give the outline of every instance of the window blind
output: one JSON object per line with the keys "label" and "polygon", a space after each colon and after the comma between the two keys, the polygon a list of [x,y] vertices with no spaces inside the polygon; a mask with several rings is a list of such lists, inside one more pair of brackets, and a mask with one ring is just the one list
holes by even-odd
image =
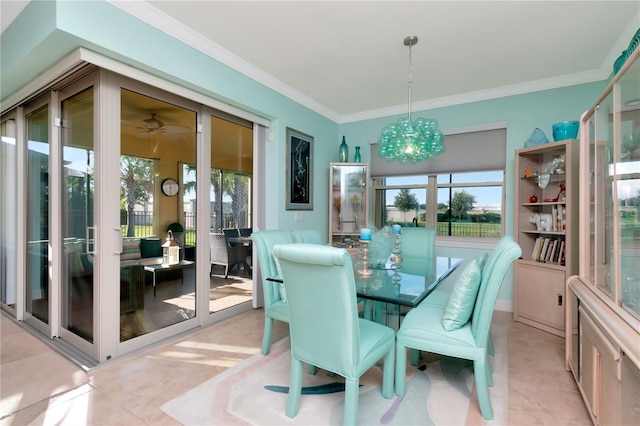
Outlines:
{"label": "window blind", "polygon": [[445,135],[445,152],[435,158],[414,164],[395,161],[391,162],[378,156],[378,144],[372,144],[370,153],[371,161],[371,177],[380,177],[415,175],[460,173],[477,171],[504,170],[506,162],[506,128]]}

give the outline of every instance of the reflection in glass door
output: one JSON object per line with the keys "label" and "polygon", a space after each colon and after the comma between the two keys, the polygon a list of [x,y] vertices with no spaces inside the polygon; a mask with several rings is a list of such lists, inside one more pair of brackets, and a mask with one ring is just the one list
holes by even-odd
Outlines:
{"label": "reflection in glass door", "polygon": [[1,138],[0,143],[0,302],[4,305],[10,307],[15,310],[17,293],[16,247],[17,233],[17,180],[16,122],[14,118],[3,119],[0,125]]}
{"label": "reflection in glass door", "polygon": [[223,118],[211,115],[211,163],[209,189],[211,210],[210,225],[210,272],[209,313],[214,314],[249,302],[253,299],[252,258],[253,247],[249,238],[252,231],[252,211],[253,129],[251,124],[240,119],[227,116]]}
{"label": "reflection in glass door", "polygon": [[49,228],[49,191],[50,187],[49,174],[49,158],[50,154],[49,135],[49,108],[47,104],[26,115],[27,150],[27,186],[26,233],[27,238],[26,259],[26,303],[25,312],[45,324],[49,324],[49,267],[48,262],[50,251]]}
{"label": "reflection in glass door", "polygon": [[[122,251],[120,255],[120,342],[123,342],[195,318],[196,314],[196,301],[195,222],[186,220],[185,212],[192,213],[197,205],[195,195],[195,180],[190,183],[191,194],[188,201],[182,202],[185,189],[181,174],[181,164],[196,164],[196,115],[194,111],[122,88],[121,93],[121,131],[120,164]],[[167,244],[177,244],[179,251],[177,264],[163,255]]]}
{"label": "reflection in glass door", "polygon": [[94,214],[93,209],[94,201],[93,98],[93,88],[90,87],[62,101],[61,105],[62,121],[61,143],[63,148],[62,187],[62,255],[62,327],[90,342],[93,342],[94,309],[93,238]]}

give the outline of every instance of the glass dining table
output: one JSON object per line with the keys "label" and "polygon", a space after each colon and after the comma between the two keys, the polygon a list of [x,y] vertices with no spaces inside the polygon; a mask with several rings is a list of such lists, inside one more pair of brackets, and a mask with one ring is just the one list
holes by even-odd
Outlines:
{"label": "glass dining table", "polygon": [[[253,241],[250,236],[240,236],[236,237],[228,237],[226,238],[229,243],[234,244],[240,245],[244,246],[247,250],[247,257],[250,257],[252,252],[252,247]],[[248,262],[246,257],[242,262],[245,269],[248,273],[252,274],[252,265]]]}
{"label": "glass dining table", "polygon": [[[389,261],[385,264],[373,268],[369,265],[365,270],[359,258],[357,255],[352,256],[357,297],[364,301],[364,318],[383,323],[396,322],[389,319],[389,314],[400,316],[400,306],[414,308],[434,291],[462,262],[462,258],[443,256],[435,256],[431,258],[425,258],[405,257],[399,264]],[[282,277],[268,277],[268,280],[282,283]],[[394,307],[391,311],[384,309],[387,305]]]}
{"label": "glass dining table", "polygon": [[[462,258],[443,256],[437,256],[430,258],[405,258],[398,264],[389,261],[384,265],[372,268],[368,266],[369,273],[363,273],[363,268],[354,257],[354,272],[357,297],[364,300],[364,318],[371,319],[377,322],[385,323],[394,322],[389,320],[389,315],[400,315],[400,306],[414,308],[432,293],[462,262]],[[384,309],[385,305],[395,308],[390,310]]]}

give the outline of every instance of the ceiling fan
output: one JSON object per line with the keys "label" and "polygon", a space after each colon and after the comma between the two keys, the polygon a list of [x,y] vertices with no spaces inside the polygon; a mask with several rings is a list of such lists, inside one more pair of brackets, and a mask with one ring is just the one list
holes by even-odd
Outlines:
{"label": "ceiling fan", "polygon": [[193,132],[195,130],[187,126],[173,125],[167,125],[161,120],[156,117],[157,113],[153,112],[149,112],[151,116],[142,120],[124,121],[125,125],[128,127],[133,127],[139,131],[137,135],[139,137],[148,137],[154,134],[160,133],[170,138],[185,140],[186,138],[185,134]]}

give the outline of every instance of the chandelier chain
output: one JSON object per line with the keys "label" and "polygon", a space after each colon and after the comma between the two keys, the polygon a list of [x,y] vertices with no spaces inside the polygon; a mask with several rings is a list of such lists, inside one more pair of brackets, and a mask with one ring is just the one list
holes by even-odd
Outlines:
{"label": "chandelier chain", "polygon": [[404,39],[404,45],[409,47],[408,103],[408,112],[407,117],[401,117],[395,122],[382,129],[377,155],[390,161],[395,161],[415,163],[432,158],[444,152],[444,135],[438,128],[438,122],[434,119],[419,118],[414,122],[411,118],[411,113],[413,78],[412,48],[418,41],[418,36],[409,36]]}
{"label": "chandelier chain", "polygon": [[411,120],[411,113],[412,93],[412,84],[413,86],[412,77],[412,45],[409,45],[409,69],[408,90],[408,118],[410,122]]}

